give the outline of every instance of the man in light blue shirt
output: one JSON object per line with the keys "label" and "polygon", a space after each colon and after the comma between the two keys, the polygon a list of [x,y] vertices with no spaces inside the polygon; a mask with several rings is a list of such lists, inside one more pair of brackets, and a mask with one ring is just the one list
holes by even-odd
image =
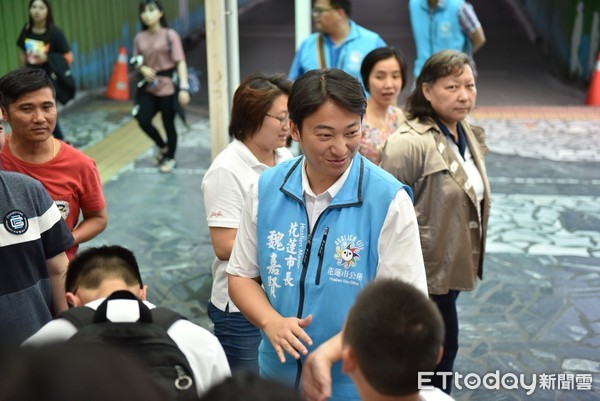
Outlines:
{"label": "man in light blue shirt", "polygon": [[310,70],[322,68],[336,68],[341,69],[361,81],[360,69],[364,56],[376,48],[386,46],[384,41],[378,34],[360,26],[350,19],[351,11],[351,0],[315,0],[312,10],[312,16],[316,32],[312,34],[302,42],[296,54],[288,75],[290,79],[295,80],[301,75]]}
{"label": "man in light blue shirt", "polygon": [[417,54],[414,66],[414,78],[417,78],[425,61],[433,54],[446,49],[453,49],[471,55],[478,51],[485,43],[486,39],[482,26],[471,4],[464,0],[409,0],[409,7],[411,23]]}

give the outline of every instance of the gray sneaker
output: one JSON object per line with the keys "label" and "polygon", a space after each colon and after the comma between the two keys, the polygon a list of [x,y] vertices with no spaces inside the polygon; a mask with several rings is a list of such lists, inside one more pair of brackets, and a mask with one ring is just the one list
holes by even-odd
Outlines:
{"label": "gray sneaker", "polygon": [[166,159],[166,155],[168,152],[168,147],[163,147],[165,148],[160,148],[157,153],[153,159],[153,162],[155,166],[157,166],[161,165],[164,160]]}
{"label": "gray sneaker", "polygon": [[165,158],[161,164],[158,170],[162,173],[172,173],[176,165],[176,161],[173,159],[169,158]]}

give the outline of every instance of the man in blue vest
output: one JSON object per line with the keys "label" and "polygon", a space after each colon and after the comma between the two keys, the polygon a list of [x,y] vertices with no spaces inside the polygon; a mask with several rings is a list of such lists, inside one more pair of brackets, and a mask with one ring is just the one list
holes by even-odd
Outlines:
{"label": "man in blue vest", "polygon": [[297,51],[288,75],[290,79],[294,80],[307,71],[322,68],[339,68],[361,81],[360,69],[364,56],[376,48],[386,46],[384,41],[378,34],[360,26],[350,19],[351,11],[351,0],[316,0],[313,5],[312,16],[316,32],[312,34],[302,42]]}
{"label": "man in blue vest", "polygon": [[446,49],[453,49],[471,55],[478,51],[484,44],[486,40],[482,26],[471,4],[463,0],[409,0],[409,7],[411,24],[417,52],[414,68],[414,80],[417,78],[425,61],[433,54]]}
{"label": "man in blue vest", "polygon": [[[340,360],[342,348],[340,332],[347,313],[361,289],[377,277],[393,277],[412,284],[427,294],[426,280],[418,229],[410,189],[357,153],[361,138],[361,125],[366,107],[366,99],[359,81],[339,69],[310,70],[295,81],[288,102],[291,135],[300,145],[303,155],[268,169],[251,190],[227,269],[229,276],[229,294],[244,315],[261,330],[263,339],[259,348],[259,366],[261,375],[286,382],[298,388],[304,370],[311,369],[310,356],[314,353],[328,353],[334,362]],[[331,375],[331,388],[326,386],[320,390],[335,399],[360,399],[349,377],[342,373],[340,362],[325,368],[325,375]],[[309,373],[305,381],[311,388],[313,376]]]}

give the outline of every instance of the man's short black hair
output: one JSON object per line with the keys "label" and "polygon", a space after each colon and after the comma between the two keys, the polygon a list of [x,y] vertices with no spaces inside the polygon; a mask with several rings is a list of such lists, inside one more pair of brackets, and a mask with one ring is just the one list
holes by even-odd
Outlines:
{"label": "man's short black hair", "polygon": [[349,17],[351,16],[352,9],[352,5],[350,0],[330,0],[330,4],[332,8],[340,8],[344,10],[348,18]]}
{"label": "man's short black hair", "polygon": [[207,391],[198,401],[236,401],[240,400],[249,401],[302,401],[301,397],[293,388],[282,382],[264,378],[255,373],[249,372],[239,372],[227,378]]}
{"label": "man's short black hair", "polygon": [[70,262],[66,276],[65,285],[66,292],[70,292],[74,293],[80,286],[87,288],[97,288],[105,278],[116,277],[123,279],[128,286],[138,285],[143,289],[143,283],[138,264],[133,253],[129,250],[123,247],[117,245],[88,248],[82,251]]}
{"label": "man's short black hair", "polygon": [[348,315],[342,338],[343,344],[350,347],[356,356],[360,370],[369,385],[379,393],[388,396],[400,396],[418,393],[418,372],[433,371],[444,339],[444,324],[437,306],[415,287],[399,280],[389,279],[378,279],[368,285],[358,296]]}
{"label": "man's short black hair", "polygon": [[304,119],[316,112],[322,105],[328,101],[332,101],[341,107],[363,118],[366,111],[366,98],[362,84],[354,77],[339,69],[333,68],[327,69],[319,69],[311,70],[303,74],[293,83],[288,102],[288,110],[290,118],[301,132]]}
{"label": "man's short black hair", "polygon": [[25,94],[45,88],[51,88],[54,100],[56,97],[56,92],[51,80],[47,73],[41,68],[23,67],[9,72],[0,78],[0,105],[8,111],[10,104],[14,102],[20,97]]}

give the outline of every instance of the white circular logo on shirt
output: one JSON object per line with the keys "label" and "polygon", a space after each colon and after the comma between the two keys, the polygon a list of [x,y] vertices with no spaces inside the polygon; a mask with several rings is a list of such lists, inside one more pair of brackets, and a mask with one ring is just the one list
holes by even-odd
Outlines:
{"label": "white circular logo on shirt", "polygon": [[4,225],[7,231],[13,234],[17,235],[21,235],[28,231],[28,220],[24,213],[18,210],[13,210],[6,214],[4,218]]}

